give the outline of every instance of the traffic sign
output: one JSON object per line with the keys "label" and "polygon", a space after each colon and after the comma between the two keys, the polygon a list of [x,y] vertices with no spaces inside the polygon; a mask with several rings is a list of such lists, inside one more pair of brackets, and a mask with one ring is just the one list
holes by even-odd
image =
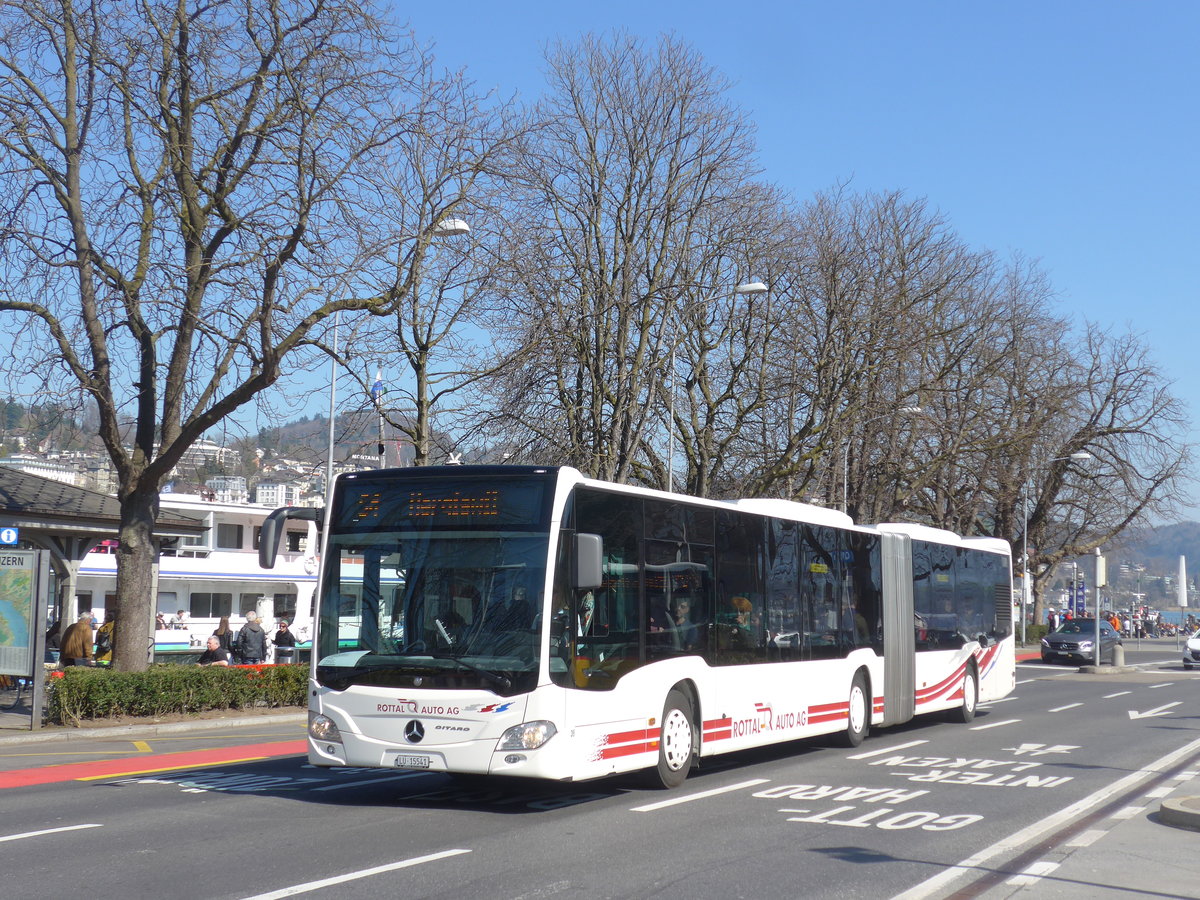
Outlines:
{"label": "traffic sign", "polygon": [[0,545],[16,545],[19,540],[19,530],[15,527],[8,526],[0,528]]}

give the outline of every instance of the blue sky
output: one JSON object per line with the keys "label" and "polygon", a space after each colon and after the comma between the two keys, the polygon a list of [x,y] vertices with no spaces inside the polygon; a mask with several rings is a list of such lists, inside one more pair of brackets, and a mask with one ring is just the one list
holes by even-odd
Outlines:
{"label": "blue sky", "polygon": [[765,177],[803,198],[848,179],[854,191],[897,190],[929,199],[970,246],[1037,258],[1057,289],[1061,315],[1141,334],[1177,393],[1200,418],[1200,383],[1191,374],[1200,315],[1200,264],[1196,218],[1200,211],[1200,2],[1077,0],[1073,2],[722,2],[486,3],[464,1],[396,7],[422,41],[433,44],[439,64],[468,71],[478,84],[533,101],[543,90],[543,49],[549,41],[620,28],[649,39],[670,31],[691,45],[735,83],[731,97],[754,120]]}

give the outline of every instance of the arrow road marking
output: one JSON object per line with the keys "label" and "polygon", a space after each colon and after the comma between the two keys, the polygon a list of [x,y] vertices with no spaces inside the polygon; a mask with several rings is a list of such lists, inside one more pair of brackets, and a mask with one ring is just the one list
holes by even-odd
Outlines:
{"label": "arrow road marking", "polygon": [[1131,710],[1128,713],[1131,720],[1136,719],[1170,715],[1167,711],[1176,706],[1180,705],[1181,701],[1175,701],[1145,712],[1139,712]]}

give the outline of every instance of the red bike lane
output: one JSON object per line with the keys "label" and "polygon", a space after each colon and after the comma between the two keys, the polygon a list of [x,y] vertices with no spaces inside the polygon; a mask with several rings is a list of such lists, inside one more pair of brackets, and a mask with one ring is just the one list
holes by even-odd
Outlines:
{"label": "red bike lane", "polygon": [[235,763],[244,763],[279,757],[303,755],[306,751],[307,742],[304,738],[215,748],[171,752],[95,761],[87,761],[12,770],[0,772],[0,789],[31,786],[70,781],[86,781],[147,774]]}

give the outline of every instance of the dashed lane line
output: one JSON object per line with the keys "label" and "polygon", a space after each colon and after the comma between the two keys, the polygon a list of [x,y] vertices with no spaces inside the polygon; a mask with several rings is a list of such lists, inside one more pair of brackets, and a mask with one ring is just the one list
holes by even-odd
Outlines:
{"label": "dashed lane line", "polygon": [[4,836],[0,836],[0,842],[6,842],[52,834],[57,834],[71,831],[103,827],[101,823],[87,823],[83,824],[46,829],[11,835]]}
{"label": "dashed lane line", "polygon": [[1012,724],[1019,723],[1022,719],[1009,719],[993,723],[989,723],[976,726],[972,726],[970,730],[974,731],[979,730],[987,730]]}
{"label": "dashed lane line", "polygon": [[637,812],[650,812],[739,790],[765,783],[769,779],[753,779],[743,782],[668,800],[633,808],[630,810]]}
{"label": "dashed lane line", "polygon": [[860,760],[882,755],[889,755],[902,750],[928,743],[929,741],[925,739],[911,741],[897,745],[893,745],[886,748],[859,753],[846,757],[851,760]]}
{"label": "dashed lane line", "polygon": [[404,860],[314,881],[308,882],[245,898],[245,900],[277,900],[321,889],[327,887],[440,860],[469,853],[469,849],[453,849]]}

